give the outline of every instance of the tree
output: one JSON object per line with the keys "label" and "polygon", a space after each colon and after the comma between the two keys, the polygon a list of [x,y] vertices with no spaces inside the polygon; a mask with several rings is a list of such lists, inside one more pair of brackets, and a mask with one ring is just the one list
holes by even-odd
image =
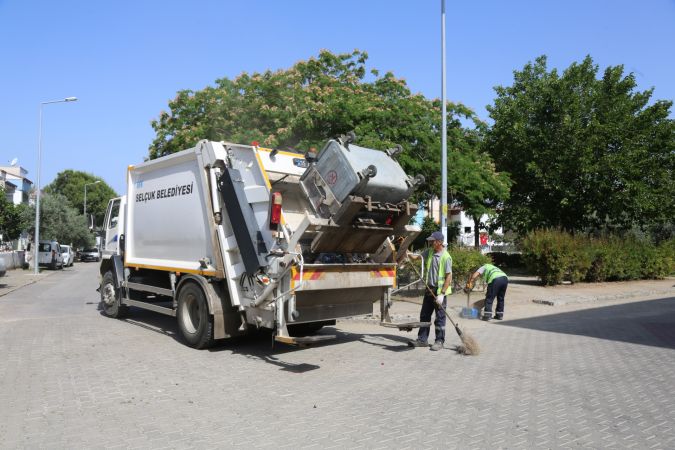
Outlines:
{"label": "tree", "polygon": [[[112,198],[119,196],[111,187],[98,177],[88,173],[69,169],[58,173],[55,179],[43,189],[47,193],[56,194],[60,194],[67,198],[71,206],[75,208],[80,214],[84,214],[84,194],[85,184],[87,184],[87,214],[94,214],[94,224],[100,224],[103,222],[108,202]],[[96,184],[91,184],[97,181],[101,181]]]}
{"label": "tree", "polygon": [[581,63],[573,63],[560,75],[555,69],[547,71],[546,57],[542,56],[514,73],[514,84],[508,87],[496,87],[497,98],[488,109],[494,122],[487,136],[486,147],[495,159],[497,169],[509,173],[514,183],[500,219],[506,227],[523,232],[540,227],[560,227],[570,231],[591,229],[626,230],[636,226],[643,228],[666,226],[673,223],[675,211],[674,181],[675,151],[675,122],[669,118],[672,101],[651,101],[653,89],[637,92],[634,74],[624,75],[623,66],[608,67],[601,78],[597,77],[599,69],[588,55]]}
{"label": "tree", "polygon": [[[71,206],[67,198],[61,194],[55,194],[45,193],[41,196],[40,233],[40,238],[44,240],[56,240],[60,243],[65,244],[71,244],[76,247],[85,247],[92,246],[94,242],[93,234],[89,231],[87,222],[81,212]],[[24,223],[30,223],[29,233],[35,236],[35,222],[32,220],[35,216],[35,207],[30,207],[25,209],[22,213]]]}
{"label": "tree", "polygon": [[[360,146],[383,149],[399,144],[405,149],[398,159],[406,172],[413,175],[420,173],[427,178],[420,191],[440,192],[440,158],[441,104],[439,100],[429,100],[420,94],[412,94],[405,81],[388,72],[382,76],[374,68],[367,79],[367,54],[358,50],[345,55],[322,51],[318,57],[298,62],[291,69],[249,74],[244,72],[233,80],[225,78],[216,80],[216,85],[199,91],[183,90],[169,104],[170,112],[162,112],[152,125],[157,135],[148,151],[151,159],[194,146],[200,139],[221,140],[243,143],[259,141],[261,145],[275,148],[308,150],[312,147],[319,148],[327,140],[354,129]],[[461,120],[475,120],[473,113],[463,105],[450,103],[448,107],[448,148],[462,148],[467,134]]]}
{"label": "tree", "polygon": [[6,199],[4,188],[0,188],[0,234],[2,234],[4,240],[13,240],[19,237],[20,234],[23,230],[23,225],[21,218],[21,213],[25,205],[15,205]]}
{"label": "tree", "polygon": [[494,163],[488,153],[479,150],[480,142],[475,142],[475,146],[449,153],[448,167],[452,168],[449,172],[448,186],[453,200],[459,203],[466,214],[474,220],[474,246],[479,247],[479,234],[481,228],[486,229],[487,225],[481,222],[482,215],[496,216],[498,207],[508,198],[511,181],[507,173],[496,171]]}

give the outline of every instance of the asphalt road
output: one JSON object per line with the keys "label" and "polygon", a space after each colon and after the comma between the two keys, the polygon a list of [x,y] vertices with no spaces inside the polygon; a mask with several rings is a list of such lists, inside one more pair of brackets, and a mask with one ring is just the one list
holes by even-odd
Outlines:
{"label": "asphalt road", "polygon": [[484,349],[479,357],[463,357],[450,350],[458,341],[453,329],[447,329],[446,351],[407,348],[406,340],[413,335],[360,321],[344,321],[326,331],[339,335],[336,340],[310,348],[271,347],[271,337],[263,335],[227,342],[207,351],[193,350],[180,343],[174,319],[135,309],[127,321],[108,319],[98,312],[97,263],[81,263],[0,298],[0,448],[227,448],[231,447],[318,448],[675,448],[675,298],[609,302],[597,305],[546,309],[499,323],[463,322]]}

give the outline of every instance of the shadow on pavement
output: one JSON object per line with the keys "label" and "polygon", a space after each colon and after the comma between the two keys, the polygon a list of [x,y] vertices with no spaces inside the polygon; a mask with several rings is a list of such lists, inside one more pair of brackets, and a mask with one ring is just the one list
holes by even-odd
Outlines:
{"label": "shadow on pavement", "polygon": [[512,320],[498,324],[502,326],[508,326],[543,331],[568,334],[580,335],[597,338],[651,346],[675,349],[675,298],[671,297],[625,304],[608,306],[524,319]]}
{"label": "shadow on pavement", "polygon": [[[262,361],[277,366],[283,371],[299,373],[320,369],[320,365],[304,363],[291,363],[278,358],[286,354],[305,350],[308,347],[287,345],[273,341],[271,330],[258,330],[242,336],[216,341],[213,347],[209,348],[208,352],[229,352],[233,354]],[[414,351],[407,344],[410,339],[414,339],[416,335],[410,337],[400,336],[393,334],[344,332],[337,328],[328,325],[321,330],[316,335],[326,334],[335,335],[335,339],[312,345],[313,348],[319,347],[341,345],[357,341],[361,343],[378,347],[384,350],[395,352]],[[181,338],[175,318],[139,308],[130,307],[130,315],[121,321],[171,338],[182,345],[186,345]],[[100,315],[105,316],[101,310]]]}

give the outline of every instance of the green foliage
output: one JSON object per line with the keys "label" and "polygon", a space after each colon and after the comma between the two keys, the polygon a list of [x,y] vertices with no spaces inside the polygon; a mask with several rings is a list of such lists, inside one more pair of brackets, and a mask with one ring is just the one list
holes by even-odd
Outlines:
{"label": "green foliage", "polygon": [[413,249],[418,250],[424,248],[426,245],[426,239],[434,232],[439,230],[439,226],[430,216],[425,216],[423,220],[420,233],[413,242],[411,246]]}
{"label": "green foliage", "polygon": [[666,276],[670,275],[671,276],[675,275],[675,238],[671,238],[671,239],[661,242],[657,249],[657,258],[663,263],[664,267],[664,271]]}
{"label": "green foliage", "polygon": [[[440,230],[440,225],[434,221],[431,217],[425,215],[421,228],[421,232],[413,242],[411,247],[416,250],[424,248],[426,245],[426,239],[434,232]],[[447,225],[447,241],[449,245],[457,241],[460,233],[460,224],[457,222],[449,222]]]}
{"label": "green foliage", "polygon": [[588,281],[620,281],[642,279],[661,279],[670,273],[671,263],[665,247],[656,247],[648,241],[636,239],[632,237],[622,238],[612,236],[608,238],[596,239],[591,241],[591,251],[594,257],[591,269],[586,277]]}
{"label": "green foliage", "polygon": [[[45,187],[44,192],[54,194],[61,194],[67,198],[71,206],[78,210],[80,214],[84,214],[84,197],[85,183],[87,186],[87,214],[94,214],[94,224],[102,224],[109,199],[119,196],[111,187],[99,178],[89,173],[69,169],[59,173],[51,183]],[[94,184],[97,181],[101,182]]]}
{"label": "green foliage", "polygon": [[[93,245],[95,240],[93,235],[89,230],[86,220],[82,214],[70,205],[70,203],[66,197],[60,194],[55,194],[45,193],[41,196],[40,215],[40,239],[45,240],[52,239],[57,241],[62,244],[72,245],[76,247],[89,247]],[[35,207],[25,208],[22,214],[24,222],[30,224],[29,232],[34,236],[34,227]]]}
{"label": "green foliage", "polygon": [[543,283],[547,285],[554,285],[562,282],[567,271],[572,264],[572,257],[573,239],[571,235],[560,231],[542,230],[537,230],[528,234],[523,240],[521,247],[524,259],[528,269],[538,276]]}
{"label": "green foliage", "polygon": [[22,216],[22,211],[27,207],[24,205],[15,205],[6,199],[5,193],[4,189],[0,188],[0,233],[6,241],[17,239],[25,227],[21,218]]}
{"label": "green foliage", "polygon": [[[162,112],[152,123],[156,136],[148,152],[151,159],[192,147],[201,139],[220,140],[242,143],[257,141],[264,146],[283,149],[299,149],[303,152],[313,147],[320,149],[327,139],[355,130],[359,145],[383,150],[399,143],[405,151],[397,158],[404,170],[411,175],[424,174],[426,182],[418,191],[416,200],[428,198],[440,192],[441,102],[411,92],[405,81],[388,72],[383,75],[373,68],[367,78],[367,53],[356,50],[351,53],[335,54],[324,50],[315,58],[299,62],[289,69],[249,74],[245,72],[233,79],[224,78],[216,80],[215,85],[198,91],[182,90],[169,104],[170,112]],[[460,200],[481,203],[487,198],[494,201],[502,198],[500,186],[492,186],[491,179],[495,172],[487,155],[478,151],[484,127],[464,105],[448,103],[448,128],[449,168],[461,163],[461,169],[449,171],[449,190],[466,192]],[[466,129],[461,121],[474,122],[474,128]]]}
{"label": "green foliage", "polygon": [[538,228],[557,227],[568,230],[625,230],[635,226],[661,232],[675,221],[674,171],[675,167],[675,122],[669,117],[672,101],[651,101],[653,90],[638,92],[634,74],[624,75],[623,66],[608,67],[598,79],[598,67],[589,56],[580,63],[574,63],[561,73],[547,69],[546,57],[542,56],[515,73],[513,86],[496,88],[497,97],[489,110],[494,123],[487,136],[486,147],[494,158],[498,170],[508,172],[514,183],[501,219],[505,226],[521,233]]}
{"label": "green foliage", "polygon": [[487,229],[486,224],[480,222],[481,216],[486,215],[494,217],[498,206],[509,197],[509,191],[512,183],[507,173],[497,171],[490,155],[486,152],[479,150],[482,144],[482,137],[480,133],[467,133],[467,140],[468,144],[465,148],[449,152],[448,157],[448,184],[452,200],[459,202],[466,214],[474,220],[474,231],[477,248],[480,229]]}
{"label": "green foliage", "polygon": [[670,240],[657,247],[645,240],[640,240],[633,237],[610,236],[605,238],[591,238],[584,236],[574,236],[559,230],[535,230],[527,235],[521,244],[524,259],[529,269],[534,273],[547,285],[559,284],[564,280],[575,282],[584,280],[596,282],[605,281],[619,281],[663,278],[673,271],[673,249],[669,247]]}
{"label": "green foliage", "polygon": [[460,247],[457,247],[449,249],[453,262],[453,280],[460,285],[465,285],[471,274],[481,266],[492,261],[488,256],[482,254],[479,250]]}

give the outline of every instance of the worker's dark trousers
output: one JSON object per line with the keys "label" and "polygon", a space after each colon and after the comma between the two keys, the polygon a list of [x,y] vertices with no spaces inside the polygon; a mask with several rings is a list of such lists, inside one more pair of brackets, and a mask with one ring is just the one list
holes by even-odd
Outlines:
{"label": "worker's dark trousers", "polygon": [[484,316],[490,318],[492,317],[492,306],[495,296],[497,297],[497,303],[495,315],[500,318],[503,317],[505,295],[508,284],[508,278],[503,276],[493,280],[492,282],[488,284],[484,308]]}
{"label": "worker's dark trousers", "polygon": [[[430,322],[432,315],[435,311],[435,319],[434,323],[435,327],[435,342],[439,342],[444,343],[445,337],[445,331],[446,317],[444,311],[441,309],[437,309],[434,297],[427,291],[423,299],[422,308],[420,314],[420,322]],[[419,327],[418,338],[421,342],[427,342],[430,334],[430,327]],[[447,299],[443,299],[443,307],[445,308],[447,304]],[[436,292],[436,287],[431,287],[432,291]]]}

